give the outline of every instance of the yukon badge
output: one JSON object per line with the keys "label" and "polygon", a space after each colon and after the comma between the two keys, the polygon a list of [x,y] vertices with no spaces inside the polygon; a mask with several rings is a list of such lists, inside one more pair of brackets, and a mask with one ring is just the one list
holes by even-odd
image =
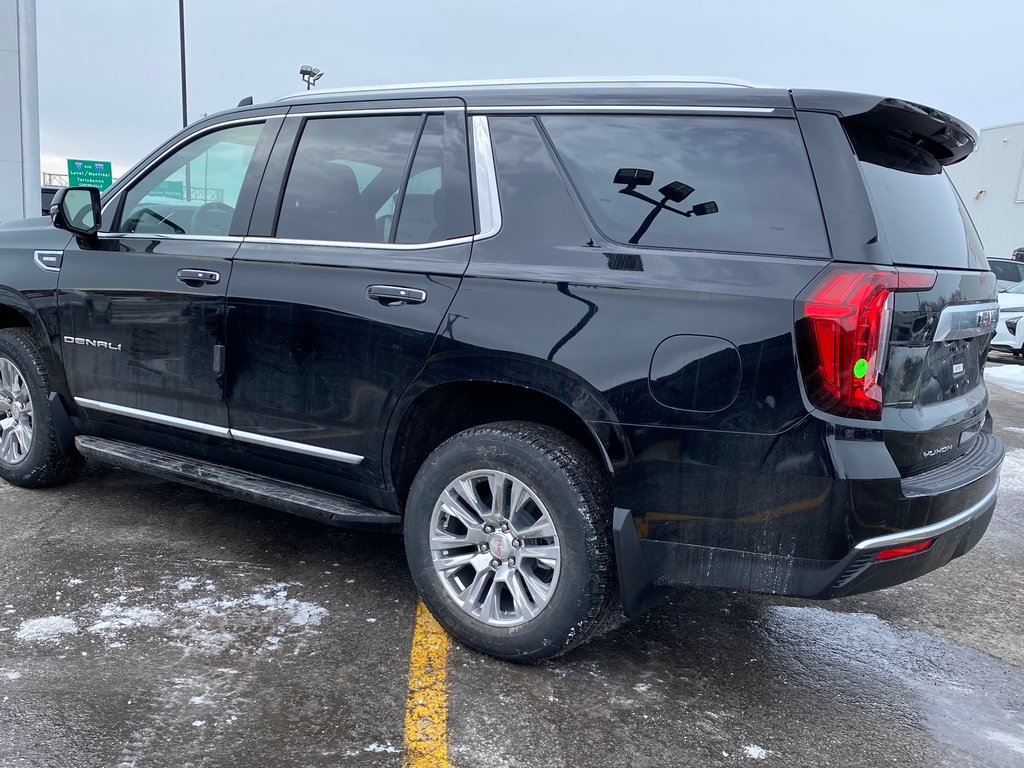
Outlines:
{"label": "yukon badge", "polygon": [[953,445],[949,444],[938,448],[929,450],[923,451],[923,457],[928,458],[948,452],[953,449]]}
{"label": "yukon badge", "polygon": [[122,345],[105,341],[101,341],[85,338],[68,336],[64,336],[62,341],[66,344],[71,344],[110,350],[118,352],[122,351]]}

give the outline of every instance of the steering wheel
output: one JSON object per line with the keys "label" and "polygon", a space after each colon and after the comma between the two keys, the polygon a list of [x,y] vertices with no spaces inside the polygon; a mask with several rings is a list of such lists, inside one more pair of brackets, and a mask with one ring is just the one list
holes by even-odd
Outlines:
{"label": "steering wheel", "polygon": [[137,227],[144,216],[149,216],[155,219],[172,230],[174,234],[186,234],[186,230],[168,218],[162,215],[153,209],[147,207],[136,210],[128,221],[131,226],[127,231],[133,232],[137,231]]}
{"label": "steering wheel", "polygon": [[208,202],[195,210],[192,217],[190,234],[203,235],[228,235],[234,212],[234,208],[226,204],[218,202]]}

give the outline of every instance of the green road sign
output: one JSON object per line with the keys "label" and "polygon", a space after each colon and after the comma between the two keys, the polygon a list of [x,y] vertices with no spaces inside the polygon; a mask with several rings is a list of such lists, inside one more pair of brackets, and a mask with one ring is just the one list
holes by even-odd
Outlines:
{"label": "green road sign", "polygon": [[182,181],[166,180],[156,185],[148,195],[179,200],[184,200],[184,185]]}
{"label": "green road sign", "polygon": [[110,162],[89,160],[67,159],[69,186],[74,187],[78,186],[95,187],[102,191],[112,185],[112,167]]}

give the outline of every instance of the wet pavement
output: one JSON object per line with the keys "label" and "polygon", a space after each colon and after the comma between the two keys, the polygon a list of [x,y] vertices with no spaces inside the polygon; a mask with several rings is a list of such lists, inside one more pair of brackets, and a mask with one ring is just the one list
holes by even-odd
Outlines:
{"label": "wet pavement", "polygon": [[[397,537],[349,533],[120,470],[91,466],[78,481],[61,489],[30,493],[0,484],[0,766],[402,766],[407,675],[416,601]],[[1023,766],[1024,751],[1024,394],[993,386],[993,410],[1008,451],[999,506],[986,538],[969,555],[913,583],[879,593],[820,603],[706,592],[679,592],[670,603],[635,622],[613,622],[601,635],[568,656],[534,667],[511,667],[451,644],[447,674],[449,756],[454,766]]]}

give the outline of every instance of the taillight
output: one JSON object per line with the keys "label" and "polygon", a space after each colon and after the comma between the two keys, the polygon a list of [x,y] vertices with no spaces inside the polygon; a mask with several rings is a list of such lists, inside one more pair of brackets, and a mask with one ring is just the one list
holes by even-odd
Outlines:
{"label": "taillight", "polygon": [[839,416],[877,420],[881,419],[882,401],[881,375],[884,369],[891,315],[890,295],[899,288],[898,272],[834,266],[826,269],[808,286],[797,300],[796,321],[798,356],[808,396],[816,407]]}

